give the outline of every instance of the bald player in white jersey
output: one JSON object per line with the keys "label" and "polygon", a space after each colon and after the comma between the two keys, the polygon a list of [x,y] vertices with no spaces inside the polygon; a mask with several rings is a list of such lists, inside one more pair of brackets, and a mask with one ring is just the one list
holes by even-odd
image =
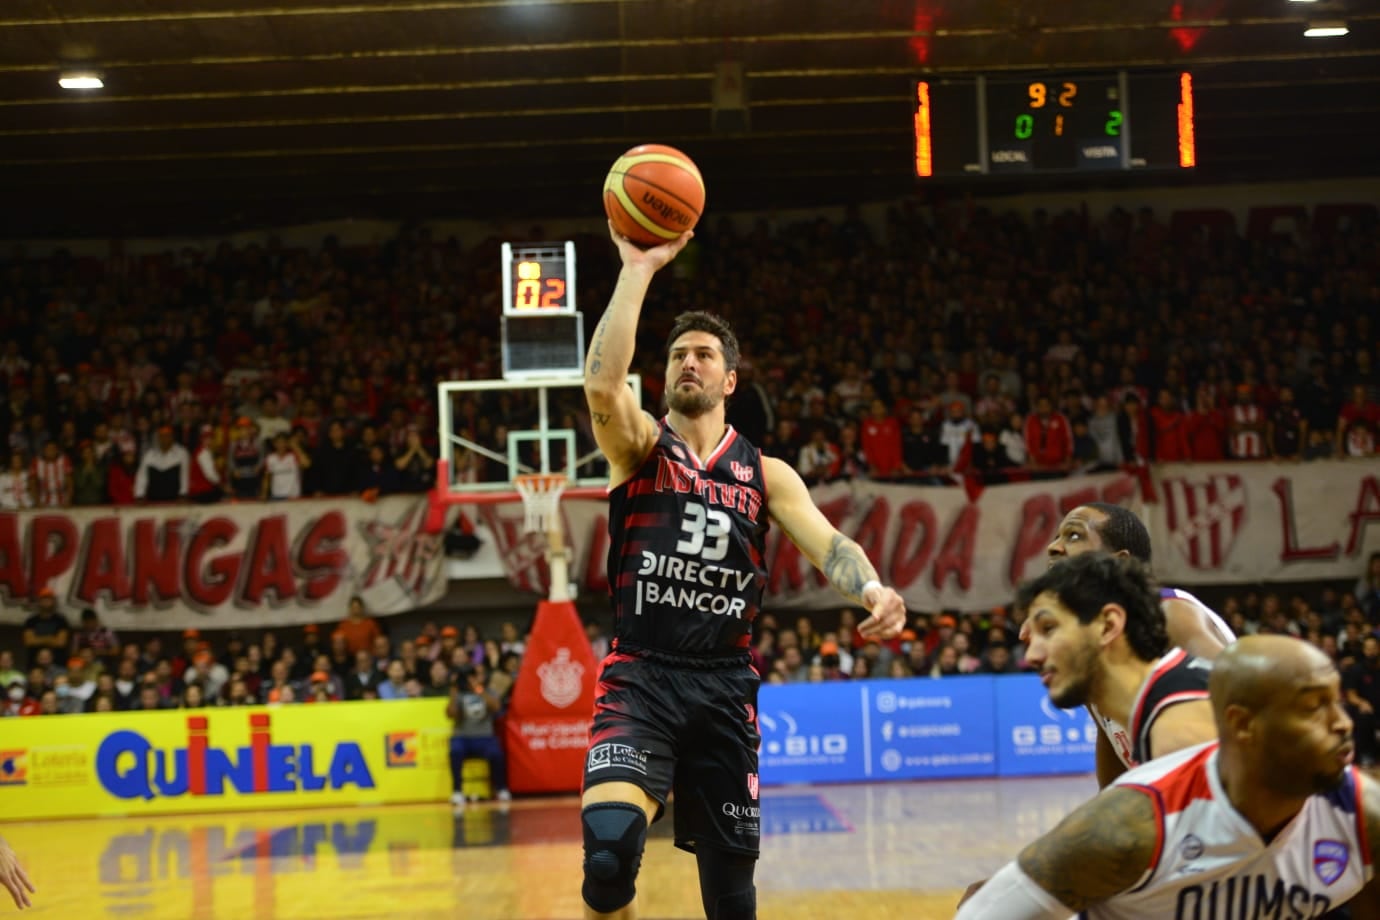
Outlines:
{"label": "bald player in white jersey", "polygon": [[1380,885],[1374,881],[1371,840],[1380,841],[1380,786],[1353,767],[1352,723],[1345,710],[1338,671],[1325,654],[1303,641],[1283,636],[1254,636],[1233,643],[1217,658],[1209,686],[1220,740],[1186,750],[1130,771],[1031,845],[961,905],[956,920],[1067,920],[1073,913],[1091,920],[1239,920],[1243,918],[1316,918],[1349,901],[1354,920],[1380,919]]}
{"label": "bald player in white jersey", "polygon": [[[1136,514],[1123,506],[1104,503],[1091,503],[1074,508],[1065,516],[1047,550],[1050,567],[1081,553],[1098,551],[1135,559],[1147,565],[1151,563],[1151,545],[1149,532]],[[1232,630],[1217,614],[1191,594],[1177,589],[1160,588],[1160,600],[1165,619],[1170,647],[1209,661],[1236,638]],[[1131,727],[1089,707],[1100,729],[1095,756],[1098,786],[1105,787],[1124,771],[1141,763],[1134,755],[1134,743],[1125,743],[1136,736]],[[1031,624],[1028,619],[1022,627],[1021,640],[1028,643]],[[1175,748],[1156,747],[1156,756],[1168,753]],[[1192,741],[1208,740],[1206,736]]]}

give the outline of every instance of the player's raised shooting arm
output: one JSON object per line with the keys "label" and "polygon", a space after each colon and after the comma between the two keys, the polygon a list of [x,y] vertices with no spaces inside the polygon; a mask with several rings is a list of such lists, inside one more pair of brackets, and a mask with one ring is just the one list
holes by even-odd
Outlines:
{"label": "player's raised shooting arm", "polygon": [[1158,860],[1158,819],[1150,795],[1132,787],[1112,787],[1075,810],[1054,829],[1022,850],[1016,862],[1005,867],[960,907],[956,920],[1062,920],[1136,886]]}
{"label": "player's raised shooting arm", "polygon": [[[1362,829],[1369,845],[1362,848],[1375,856],[1375,848],[1380,841],[1380,781],[1365,773],[1359,780],[1361,788],[1360,803],[1363,813]],[[1380,920],[1380,873],[1376,873],[1372,867],[1367,867],[1371,874],[1366,884],[1358,895],[1349,902],[1352,920]]]}
{"label": "player's raised shooting arm", "polygon": [[596,442],[609,461],[611,481],[616,482],[626,477],[650,451],[656,437],[655,422],[642,410],[627,383],[635,345],[637,328],[643,303],[655,273],[673,258],[689,239],[689,233],[670,243],[643,251],[616,233],[610,225],[610,233],[619,250],[623,265],[608,306],[593,333],[585,364],[584,387]]}

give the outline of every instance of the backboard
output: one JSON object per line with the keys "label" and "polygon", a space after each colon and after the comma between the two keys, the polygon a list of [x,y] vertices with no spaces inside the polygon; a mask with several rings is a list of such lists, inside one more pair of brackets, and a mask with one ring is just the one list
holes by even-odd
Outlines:
{"label": "backboard", "polygon": [[[573,489],[604,488],[607,484],[607,464],[595,445],[583,391],[583,375],[570,374],[507,380],[443,381],[438,386],[440,460],[447,479],[438,482],[438,489],[455,496],[513,493],[513,478],[522,473],[565,473]],[[640,405],[642,400],[641,375],[632,374],[626,379]]]}

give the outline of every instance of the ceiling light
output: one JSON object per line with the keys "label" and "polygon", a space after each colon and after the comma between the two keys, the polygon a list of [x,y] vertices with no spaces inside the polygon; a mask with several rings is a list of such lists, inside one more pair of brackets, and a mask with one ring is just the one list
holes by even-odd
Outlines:
{"label": "ceiling light", "polygon": [[1290,2],[1301,3],[1313,3],[1318,1],[1316,0],[1290,0]]}
{"label": "ceiling light", "polygon": [[60,87],[67,90],[92,90],[104,88],[104,82],[100,76],[91,72],[69,72],[61,75],[59,82]]}
{"label": "ceiling light", "polygon": [[1338,37],[1349,34],[1349,29],[1345,22],[1312,22],[1304,32],[1304,36],[1311,38]]}

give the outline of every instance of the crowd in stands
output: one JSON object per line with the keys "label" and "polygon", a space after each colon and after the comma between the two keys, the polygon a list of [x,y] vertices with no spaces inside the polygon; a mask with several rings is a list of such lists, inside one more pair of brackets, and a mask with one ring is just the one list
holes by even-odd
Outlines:
{"label": "crowd in stands", "polygon": [[[1373,220],[1250,238],[1219,232],[1174,233],[1150,211],[1020,216],[964,206],[926,210],[906,201],[891,208],[877,232],[850,210],[842,220],[706,226],[649,295],[635,369],[643,374],[649,410],[660,405],[665,332],[680,309],[711,309],[738,328],[744,360],[729,419],[769,453],[789,460],[811,481],[846,476],[951,481],[953,472],[999,475],[1014,468],[1044,475],[1151,461],[1374,456],[1379,425],[1380,235]],[[437,380],[498,376],[498,239],[467,248],[414,227],[385,243],[350,247],[328,237],[316,251],[288,250],[277,242],[139,256],[26,258],[21,249],[0,265],[0,420],[9,456],[0,480],[0,507],[379,494],[427,489],[434,473]],[[448,408],[457,432],[503,450],[509,431],[533,426],[537,410],[531,391],[493,392],[457,399]],[[605,303],[617,265],[606,239],[579,236],[583,304]],[[582,433],[581,454],[593,446],[587,415],[577,389],[556,402],[555,417]],[[456,460],[459,477],[508,479],[506,466],[467,453]]]}
{"label": "crowd in stands", "polygon": [[513,623],[504,623],[500,638],[484,640],[475,627],[427,624],[416,636],[394,641],[358,598],[352,599],[347,616],[337,624],[308,624],[295,631],[296,642],[280,641],[278,630],[265,631],[252,643],[235,634],[222,634],[219,642],[193,628],[183,632],[181,646],[168,650],[158,636],[123,642],[89,609],[82,612],[76,629],[59,609],[52,590],[41,590],[35,613],[23,624],[23,659],[11,649],[0,649],[0,685],[6,689],[0,715],[21,715],[201,708],[205,706],[316,703],[349,700],[394,700],[450,696],[460,677],[475,681],[505,700],[526,646]]}
{"label": "crowd in stands", "polygon": [[[268,630],[251,642],[232,632],[213,642],[195,630],[184,631],[180,648],[166,649],[158,636],[123,642],[88,609],[75,629],[58,607],[54,593],[45,588],[23,630],[22,660],[10,649],[0,649],[0,684],[6,691],[0,715],[20,715],[365,700],[390,700],[448,696],[461,681],[506,701],[519,670],[527,639],[515,623],[503,623],[498,638],[484,638],[475,626],[425,624],[414,637],[394,637],[354,599],[345,618],[335,624],[311,624],[292,630],[294,641],[280,639],[281,630]],[[842,609],[833,628],[817,628],[820,617],[797,615],[793,626],[769,611],[758,618],[752,652],[754,666],[771,683],[1015,673],[1025,669],[1025,650],[1019,639],[1022,612],[999,608],[979,614],[912,613],[908,628],[894,641],[865,640],[857,631],[857,612]],[[1380,556],[1377,552],[1352,590],[1322,589],[1315,598],[1252,588],[1226,597],[1219,612],[1238,635],[1262,633],[1292,634],[1309,640],[1337,660],[1360,702],[1380,711]],[[586,630],[597,661],[609,653],[609,638],[592,622]],[[1363,687],[1358,668],[1371,675]]]}

